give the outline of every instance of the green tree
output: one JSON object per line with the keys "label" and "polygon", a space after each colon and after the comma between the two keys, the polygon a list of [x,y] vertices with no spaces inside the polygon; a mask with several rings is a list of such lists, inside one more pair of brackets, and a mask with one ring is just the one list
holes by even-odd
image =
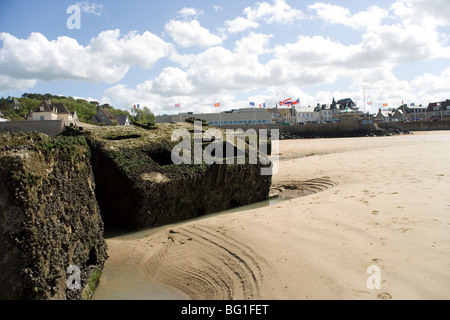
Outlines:
{"label": "green tree", "polygon": [[136,115],[134,118],[135,122],[136,121],[147,123],[155,123],[156,118],[155,116],[148,107],[145,106],[141,109],[133,109],[136,111]]}

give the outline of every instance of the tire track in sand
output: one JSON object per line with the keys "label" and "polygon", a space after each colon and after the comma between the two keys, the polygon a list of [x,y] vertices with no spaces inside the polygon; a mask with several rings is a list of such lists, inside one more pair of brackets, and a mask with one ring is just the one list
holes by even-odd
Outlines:
{"label": "tire track in sand", "polygon": [[336,186],[338,183],[331,181],[329,177],[323,177],[321,178],[312,179],[304,181],[295,181],[279,182],[273,185],[271,189],[271,196],[275,195],[291,197],[299,197],[321,192]]}
{"label": "tire track in sand", "polygon": [[195,300],[228,300],[259,299],[262,277],[262,269],[266,264],[263,259],[259,256],[248,246],[222,229],[199,224],[177,227],[165,233],[166,239],[155,254],[141,262],[142,267],[150,278],[180,290]]}

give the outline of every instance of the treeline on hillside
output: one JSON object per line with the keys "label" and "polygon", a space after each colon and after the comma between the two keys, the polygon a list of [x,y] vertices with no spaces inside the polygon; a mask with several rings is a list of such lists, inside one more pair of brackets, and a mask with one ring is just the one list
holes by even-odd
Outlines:
{"label": "treeline on hillside", "polygon": [[43,100],[49,100],[53,103],[61,103],[71,112],[77,112],[80,122],[90,122],[92,116],[96,114],[98,106],[106,108],[114,115],[128,114],[131,121],[140,120],[147,122],[155,122],[155,117],[149,108],[145,107],[140,110],[134,110],[133,114],[126,110],[116,109],[108,104],[99,105],[101,104],[97,101],[89,101],[82,99],[75,99],[71,97],[60,96],[49,94],[24,93],[21,98],[16,98],[20,103],[20,108],[17,110],[10,109],[8,101],[4,97],[0,98],[0,112],[4,114],[6,118],[14,121],[21,120],[25,120],[26,115],[35,108],[38,107]]}

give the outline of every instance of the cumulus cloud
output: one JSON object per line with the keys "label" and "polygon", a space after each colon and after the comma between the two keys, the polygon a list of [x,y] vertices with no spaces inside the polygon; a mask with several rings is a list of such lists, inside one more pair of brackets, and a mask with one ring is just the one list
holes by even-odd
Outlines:
{"label": "cumulus cloud", "polygon": [[249,19],[241,17],[238,17],[233,20],[229,20],[225,21],[225,25],[227,29],[227,31],[231,34],[239,33],[251,28],[255,29],[259,27],[258,23]]}
{"label": "cumulus cloud", "polygon": [[[276,34],[257,33],[264,24],[292,24],[306,18],[302,11],[291,6],[284,0],[275,0],[271,2],[258,2],[244,9],[241,16],[224,21],[223,26],[230,37],[226,40],[202,26],[197,18],[205,12],[194,8],[183,8],[177,13],[176,20],[169,20],[165,25],[165,41],[150,32],[120,34],[119,30],[104,31],[84,46],[70,37],[61,37],[51,41],[39,33],[32,33],[28,39],[19,39],[7,33],[0,33],[3,46],[0,50],[0,89],[22,88],[34,85],[37,80],[51,80],[68,79],[114,83],[104,94],[102,100],[117,106],[125,106],[140,103],[148,106],[156,113],[169,113],[176,102],[191,111],[206,112],[216,111],[211,106],[219,100],[226,109],[249,105],[242,99],[248,94],[251,99],[273,105],[281,98],[301,97],[302,105],[331,102],[331,97],[341,98],[352,97],[362,105],[362,88],[366,87],[367,98],[375,102],[397,104],[408,97],[415,100],[419,96],[432,100],[448,98],[446,85],[450,80],[450,68],[444,69],[441,75],[423,74],[408,82],[396,76],[394,70],[405,62],[426,62],[437,58],[450,59],[449,36],[439,27],[450,25],[448,0],[438,0],[432,3],[421,0],[397,0],[388,7],[370,6],[364,10],[353,12],[345,7],[322,2],[313,3],[307,8],[317,22],[321,23],[326,31],[337,26],[354,29],[359,37],[354,38],[351,44],[342,43],[332,36],[308,34],[298,27],[298,35],[294,40],[278,39]],[[148,69],[165,56],[173,64],[164,66],[145,81],[132,87],[119,82],[133,65]],[[341,88],[328,91],[320,86]],[[442,14],[433,20],[438,9]],[[290,29],[295,30],[295,24]]]}
{"label": "cumulus cloud", "polygon": [[193,20],[189,22],[185,22],[174,20],[170,20],[165,26],[166,31],[173,39],[176,43],[183,47],[187,47],[196,46],[202,48],[207,48],[212,46],[222,44],[222,39],[218,36],[213,34],[207,29],[201,26],[197,20]]}
{"label": "cumulus cloud", "polygon": [[412,84],[417,91],[422,95],[428,97],[429,101],[440,100],[444,100],[449,98],[448,93],[448,83],[450,83],[450,66],[449,68],[444,69],[440,75],[435,75],[426,73],[417,77],[413,79]]}
{"label": "cumulus cloud", "polygon": [[104,6],[100,4],[91,3],[93,4],[91,4],[87,1],[82,1],[84,2],[79,2],[75,4],[76,6],[80,7],[81,11],[87,13],[93,14],[99,16],[101,16],[104,9]]}
{"label": "cumulus cloud", "polygon": [[132,65],[139,65],[144,68],[149,68],[158,60],[168,55],[173,46],[148,31],[141,34],[133,32],[123,35],[117,30],[103,31],[86,46],[80,45],[75,39],[68,37],[59,37],[55,40],[49,40],[40,33],[33,33],[26,39],[19,39],[8,33],[0,33],[0,40],[4,43],[0,51],[0,68],[5,75],[13,79],[30,81],[41,80],[51,81],[65,79],[113,83],[123,78]]}
{"label": "cumulus cloud", "polygon": [[450,2],[446,0],[435,0],[431,1],[423,0],[399,0],[390,7],[397,14],[402,16],[405,20],[405,24],[419,24],[424,27],[429,27],[434,28],[438,26],[446,26],[450,25],[450,20],[447,18],[450,14]]}
{"label": "cumulus cloud", "polygon": [[250,21],[254,21],[263,20],[269,23],[273,23],[288,24],[293,22],[304,18],[304,14],[301,10],[294,8],[288,5],[285,0],[274,0],[273,4],[266,2],[257,3],[255,7],[248,7],[244,9],[244,13]]}
{"label": "cumulus cloud", "polygon": [[267,23],[271,24],[275,23],[282,24],[289,24],[305,18],[305,16],[302,11],[294,8],[288,5],[285,0],[274,0],[273,4],[266,2],[258,2],[254,7],[248,7],[243,10],[244,17],[238,17],[232,20],[226,20],[225,23],[227,30],[230,34],[235,34],[246,30],[259,28],[262,23]]}
{"label": "cumulus cloud", "polygon": [[190,18],[196,19],[200,16],[204,14],[204,11],[200,9],[193,8],[189,8],[185,7],[186,8],[182,8],[178,13],[178,17],[183,18],[181,19],[187,20],[192,19]]}
{"label": "cumulus cloud", "polygon": [[361,11],[353,15],[349,9],[341,6],[328,4],[329,3],[316,3],[307,7],[310,9],[316,11],[317,16],[329,24],[341,24],[352,28],[359,29],[375,28],[380,26],[382,19],[386,18],[389,14],[388,10],[380,8],[377,6],[371,6],[365,11]]}

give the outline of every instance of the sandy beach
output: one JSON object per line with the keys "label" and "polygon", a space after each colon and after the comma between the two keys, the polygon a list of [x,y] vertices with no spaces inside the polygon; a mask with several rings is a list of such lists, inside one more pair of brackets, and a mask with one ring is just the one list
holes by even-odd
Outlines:
{"label": "sandy beach", "polygon": [[[273,178],[273,191],[293,195],[307,192],[311,194],[272,205],[247,211],[209,217],[200,220],[169,226],[128,239],[121,237],[107,239],[109,258],[93,299],[277,299],[297,300],[306,299],[450,299],[450,132],[439,131],[389,137],[299,140],[280,141],[280,170]],[[372,266],[379,267],[380,289],[367,286],[373,274],[366,271]]]}

